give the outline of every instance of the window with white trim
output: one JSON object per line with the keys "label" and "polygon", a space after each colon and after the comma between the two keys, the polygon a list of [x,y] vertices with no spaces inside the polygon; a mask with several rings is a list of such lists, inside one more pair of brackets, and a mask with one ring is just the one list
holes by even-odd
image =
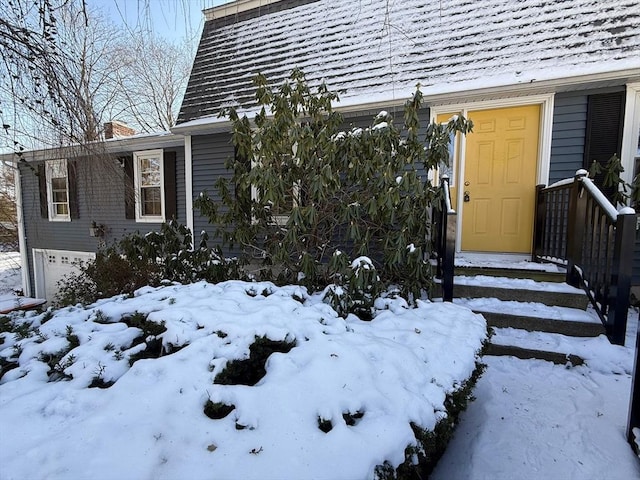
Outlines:
{"label": "window with white trim", "polygon": [[50,160],[45,163],[47,194],[47,199],[49,220],[54,221],[70,221],[69,190],[69,182],[67,164],[66,160],[63,159],[59,160]]}
{"label": "window with white trim", "polygon": [[163,151],[159,149],[134,153],[134,172],[135,200],[136,220],[140,222],[162,222],[165,220],[164,211],[164,185],[163,162]]}
{"label": "window with white trim", "polygon": [[[273,224],[280,226],[286,226],[293,208],[300,205],[301,190],[299,181],[293,183],[290,187],[285,190],[283,198],[279,206],[273,205],[270,201],[270,212]],[[256,186],[252,184],[251,189],[251,199],[257,202],[263,195]],[[298,161],[296,157],[297,151],[297,143],[292,144],[292,154],[283,159],[289,161],[294,160]],[[251,168],[256,166],[258,162],[252,161]]]}

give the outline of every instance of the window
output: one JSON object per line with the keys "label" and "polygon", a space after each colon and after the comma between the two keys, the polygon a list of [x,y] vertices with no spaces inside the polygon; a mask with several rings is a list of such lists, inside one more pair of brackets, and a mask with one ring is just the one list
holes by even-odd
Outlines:
{"label": "window", "polygon": [[153,150],[134,153],[135,202],[136,220],[142,222],[163,222],[165,218],[164,213],[163,150]]}
{"label": "window", "polygon": [[48,160],[37,165],[37,171],[40,209],[41,218],[46,220],[67,222],[79,218],[79,212],[77,182],[77,162],[63,159]]}
{"label": "window", "polygon": [[52,160],[46,162],[46,175],[48,214],[49,221],[70,221],[69,188],[69,180],[66,160]]}
{"label": "window", "polygon": [[[269,201],[271,218],[274,225],[283,226],[287,224],[291,212],[293,208],[300,205],[301,190],[299,181],[292,183],[284,192],[284,195],[277,206]],[[274,168],[284,172],[288,165],[292,160],[296,160],[297,148],[297,142],[292,145],[292,154],[285,157],[281,165],[273,165]],[[264,196],[255,185],[251,185],[251,200],[257,201]],[[251,161],[251,168],[257,165],[256,161]]]}
{"label": "window", "polygon": [[[449,177],[450,185],[455,185],[455,174],[459,161],[458,157],[459,153],[458,142],[459,142],[458,135],[451,134],[448,148],[449,154],[449,159],[448,164],[442,164],[440,167],[440,173],[443,177],[445,175]],[[459,113],[445,113],[437,115],[437,121],[441,124],[446,124],[455,116],[459,115]]]}
{"label": "window", "polygon": [[274,206],[271,209],[271,213],[274,225],[285,226],[294,207],[299,206],[300,200],[300,191],[299,182],[296,182],[289,188],[285,192],[283,200],[279,209]]}

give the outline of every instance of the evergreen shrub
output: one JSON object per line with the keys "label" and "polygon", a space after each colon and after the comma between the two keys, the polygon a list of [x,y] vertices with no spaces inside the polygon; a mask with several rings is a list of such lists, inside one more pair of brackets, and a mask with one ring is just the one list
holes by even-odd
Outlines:
{"label": "evergreen shrub", "polygon": [[[295,70],[279,88],[273,88],[262,74],[255,77],[257,112],[252,120],[231,108],[222,113],[231,120],[235,156],[226,162],[231,176],[220,177],[215,186],[218,200],[203,191],[194,204],[215,228],[214,233],[226,247],[240,250],[242,264],[258,265],[258,278],[279,283],[301,283],[312,291],[324,289],[329,284],[339,285],[329,265],[335,252],[340,249],[348,266],[352,260],[367,257],[376,270],[370,270],[370,280],[376,283],[364,288],[360,281],[367,276],[362,269],[350,279],[345,271],[341,280],[353,298],[363,297],[351,306],[362,313],[368,309],[369,296],[381,286],[396,285],[405,297],[415,300],[431,287],[432,274],[428,256],[431,251],[431,207],[440,203],[440,190],[431,183],[428,173],[449,162],[449,144],[454,135],[470,132],[473,124],[460,116],[455,116],[446,124],[421,125],[419,114],[422,98],[419,87],[404,107],[404,122],[397,126],[392,115],[382,110],[367,128],[345,127],[344,118],[331,106],[339,97],[324,84],[311,88],[300,70]],[[333,304],[342,309],[343,302],[336,287],[331,294]]]}
{"label": "evergreen shrub", "polygon": [[131,294],[137,289],[146,285],[157,286],[164,282],[190,283],[201,280],[217,282],[240,277],[237,261],[224,258],[220,249],[207,247],[208,236],[203,232],[198,248],[192,249],[192,234],[188,228],[173,220],[167,223],[163,223],[159,232],[150,232],[144,235],[136,232],[128,235],[113,244],[98,251],[95,259],[78,265],[78,272],[64,277],[59,283],[59,291],[54,302],[59,306],[81,303],[86,305],[94,302],[98,299],[120,294]]}

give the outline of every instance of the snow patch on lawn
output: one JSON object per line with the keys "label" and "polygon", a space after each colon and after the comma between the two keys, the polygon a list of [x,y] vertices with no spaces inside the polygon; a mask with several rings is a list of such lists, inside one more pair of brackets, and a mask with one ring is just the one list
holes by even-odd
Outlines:
{"label": "snow patch on lawn", "polygon": [[0,297],[7,295],[13,295],[16,290],[21,289],[21,273],[20,252],[0,252]]}
{"label": "snow patch on lawn", "polygon": [[[28,320],[40,333],[19,340],[15,334],[2,334],[1,356],[7,359],[18,353],[19,366],[5,374],[0,384],[0,463],[6,478],[209,478],[348,479],[372,477],[374,467],[386,460],[395,466],[403,462],[405,446],[416,443],[410,421],[430,430],[446,413],[445,398],[473,374],[486,331],[485,318],[457,305],[422,302],[410,310],[402,299],[387,299],[370,323],[352,316],[342,319],[317,296],[309,296],[302,287],[232,281],[214,285],[203,282],[190,285],[140,289],[134,298],[116,297],[100,301],[87,309],[76,307],[59,310],[46,323],[43,315],[28,314]],[[296,344],[288,353],[273,353],[266,362],[266,374],[255,386],[213,383],[231,362],[249,358],[251,345],[259,337]],[[166,331],[146,338],[147,344],[157,339],[166,353],[158,358],[137,360],[130,368],[128,359],[145,347],[133,344],[144,328],[126,325],[121,318],[137,313]],[[207,400],[236,407],[226,417],[214,421],[203,414]],[[48,383],[48,359],[71,346],[78,344],[59,359],[58,372],[72,379]],[[86,388],[97,379],[114,385],[107,388]],[[331,421],[332,428],[327,434],[318,427],[319,420]],[[348,422],[344,415],[360,415],[355,422]]]}

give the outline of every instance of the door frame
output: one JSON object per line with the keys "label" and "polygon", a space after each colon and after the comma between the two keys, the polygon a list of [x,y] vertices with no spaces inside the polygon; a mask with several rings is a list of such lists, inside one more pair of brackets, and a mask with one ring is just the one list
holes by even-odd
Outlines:
{"label": "door frame", "polygon": [[[471,102],[441,104],[430,107],[430,121],[436,121],[437,115],[445,113],[460,113],[467,118],[469,111],[486,110],[533,105],[540,105],[540,120],[538,146],[537,172],[536,184],[547,184],[549,177],[554,103],[555,93],[544,94]],[[462,217],[464,213],[463,190],[462,179],[465,166],[466,141],[460,141],[459,145],[458,164],[453,163],[454,179],[454,185],[456,189],[457,202],[456,249],[457,254],[461,252],[462,230]]]}
{"label": "door frame", "polygon": [[636,83],[630,83],[626,85],[625,114],[624,118],[623,133],[621,160],[624,170],[621,176],[628,183],[632,183],[635,173],[635,160],[637,153],[638,132],[640,131],[640,82]]}

